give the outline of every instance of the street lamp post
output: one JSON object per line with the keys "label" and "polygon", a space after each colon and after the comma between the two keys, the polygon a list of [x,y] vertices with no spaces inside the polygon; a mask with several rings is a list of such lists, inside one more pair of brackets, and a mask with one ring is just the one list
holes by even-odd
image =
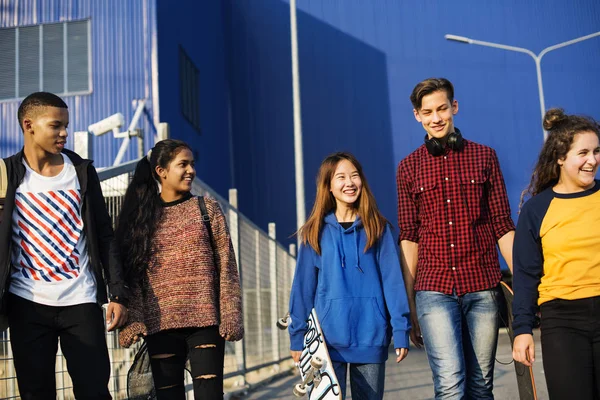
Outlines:
{"label": "street lamp post", "polygon": [[[293,114],[294,128],[294,149],[295,171],[296,203],[297,231],[302,227],[306,219],[305,214],[304,172],[303,153],[302,126],[301,116],[300,85],[297,34],[296,0],[290,0],[290,7],[291,53],[292,69]],[[297,236],[298,246],[300,243],[300,235]]]}
{"label": "street lamp post", "polygon": [[[544,49],[537,55],[530,50],[524,48],[477,40],[466,37],[449,34],[444,35],[445,39],[462,43],[479,45],[483,46],[524,53],[529,55],[535,60],[538,87],[540,106],[542,121],[545,113],[545,103],[543,89],[541,69],[541,61],[544,55],[551,51],[599,36],[600,36],[600,31],[588,35],[577,38],[548,47]],[[547,132],[543,130],[544,140],[547,138]]]}

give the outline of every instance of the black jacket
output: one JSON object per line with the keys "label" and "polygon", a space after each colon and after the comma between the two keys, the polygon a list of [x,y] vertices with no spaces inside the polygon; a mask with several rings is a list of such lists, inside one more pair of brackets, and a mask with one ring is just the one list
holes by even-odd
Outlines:
{"label": "black jacket", "polygon": [[[102,193],[99,179],[91,160],[83,159],[73,151],[63,150],[63,154],[69,157],[74,166],[80,186],[83,201],[82,213],[89,257],[90,268],[94,275],[97,286],[97,301],[101,304],[108,303],[107,283],[109,289],[110,299],[126,306],[129,296],[129,290],[125,283],[119,249],[113,239],[113,232],[111,219],[107,211]],[[6,315],[6,296],[10,283],[12,235],[12,215],[15,203],[15,194],[25,175],[26,169],[22,162],[23,158],[23,150],[5,160],[7,169],[8,181],[4,212],[0,228],[0,315]]]}

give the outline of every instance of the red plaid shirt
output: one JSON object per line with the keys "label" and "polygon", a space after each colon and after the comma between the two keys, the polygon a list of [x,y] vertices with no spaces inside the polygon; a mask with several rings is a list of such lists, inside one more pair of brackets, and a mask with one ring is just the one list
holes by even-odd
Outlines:
{"label": "red plaid shirt", "polygon": [[487,146],[465,140],[465,148],[459,152],[447,150],[442,156],[436,157],[429,154],[424,144],[399,163],[397,173],[399,240],[406,240],[418,243],[418,257],[415,290],[434,291],[451,294],[455,288],[457,295],[488,289],[497,286],[501,277],[496,241],[515,228],[512,219],[504,181],[495,151]]}

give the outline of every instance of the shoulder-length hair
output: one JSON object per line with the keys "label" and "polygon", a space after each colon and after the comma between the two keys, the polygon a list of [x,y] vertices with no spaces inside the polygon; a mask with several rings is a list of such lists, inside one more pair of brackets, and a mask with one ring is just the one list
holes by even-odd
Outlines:
{"label": "shoulder-length hair", "polygon": [[600,127],[596,121],[588,117],[576,115],[569,115],[565,114],[563,109],[557,108],[552,108],[546,112],[543,122],[543,126],[548,132],[547,138],[540,152],[538,160],[534,168],[530,182],[527,188],[522,192],[520,200],[519,209],[522,207],[526,196],[534,196],[548,188],[557,184],[560,177],[560,168],[558,161],[565,158],[570,149],[576,134],[584,132],[591,132],[596,134],[600,139]]}
{"label": "shoulder-length hair", "polygon": [[361,165],[353,155],[347,152],[337,152],[326,157],[321,164],[316,181],[317,191],[315,201],[310,215],[308,219],[298,232],[303,244],[311,246],[317,253],[321,255],[320,237],[324,224],[324,218],[331,211],[336,209],[336,201],[331,191],[331,183],[333,176],[340,161],[347,160],[356,168],[362,182],[362,187],[360,195],[354,205],[362,221],[367,238],[367,243],[364,250],[365,252],[377,243],[384,233],[385,226],[388,222],[380,212],[365,176]]}

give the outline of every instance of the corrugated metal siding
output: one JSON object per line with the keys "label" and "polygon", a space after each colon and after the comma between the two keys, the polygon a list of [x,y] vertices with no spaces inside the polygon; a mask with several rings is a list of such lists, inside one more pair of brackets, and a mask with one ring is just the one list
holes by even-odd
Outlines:
{"label": "corrugated metal siding", "polygon": [[[133,99],[146,99],[150,118],[154,118],[152,75],[156,73],[152,68],[152,44],[156,34],[156,9],[155,0],[102,1],[84,0],[0,0],[0,28],[85,19],[91,19],[91,34],[92,94],[64,97],[70,109],[70,133],[81,130],[87,130],[87,126],[120,111],[125,117],[126,130],[135,110],[132,105]],[[20,149],[23,143],[22,136],[16,117],[19,102],[2,102],[0,106],[0,156],[4,157]],[[121,142],[108,134],[95,139],[95,166],[107,166],[112,164]],[[147,150],[153,142],[154,128],[144,116],[141,125],[145,134]],[[136,144],[132,142],[124,161],[137,157]],[[72,148],[73,138],[72,134],[68,140],[68,146]]]}
{"label": "corrugated metal siding", "polygon": [[[158,0],[157,15],[160,81],[159,80],[161,118],[170,124],[172,138],[187,141],[195,152],[197,175],[223,196],[227,196],[228,190],[233,186],[232,171],[232,155],[230,149],[230,136],[228,103],[229,99],[228,75],[225,60],[227,50],[224,35],[222,5],[220,1],[196,1],[180,2],[176,8],[171,0]],[[197,81],[186,84],[196,83],[198,90],[198,105],[194,112],[199,114],[199,131],[184,117],[182,105],[179,59],[181,50],[185,52],[187,58],[198,71]]]}
{"label": "corrugated metal siding", "polygon": [[[430,2],[385,0],[303,0],[297,2],[307,209],[311,207],[315,192],[314,178],[323,155],[332,151],[346,149],[356,153],[362,162],[379,204],[390,221],[396,221],[394,168],[399,161],[422,143],[424,132],[414,118],[408,96],[417,82],[430,76],[445,76],[454,82],[460,109],[455,121],[466,137],[496,148],[501,162],[515,219],[520,192],[526,185],[542,142],[539,104],[534,61],[528,55],[446,41],[443,35],[450,33],[498,43],[528,48],[537,53],[546,47],[600,30],[600,1],[582,0],[576,2],[527,0]],[[295,228],[290,63],[288,2],[277,0],[246,2],[227,0],[231,11],[232,73],[236,171],[241,210],[262,225],[273,214],[283,237],[291,234]],[[596,97],[600,87],[600,37],[548,53],[542,62],[546,106],[564,106],[570,112],[587,114],[600,118]]]}

